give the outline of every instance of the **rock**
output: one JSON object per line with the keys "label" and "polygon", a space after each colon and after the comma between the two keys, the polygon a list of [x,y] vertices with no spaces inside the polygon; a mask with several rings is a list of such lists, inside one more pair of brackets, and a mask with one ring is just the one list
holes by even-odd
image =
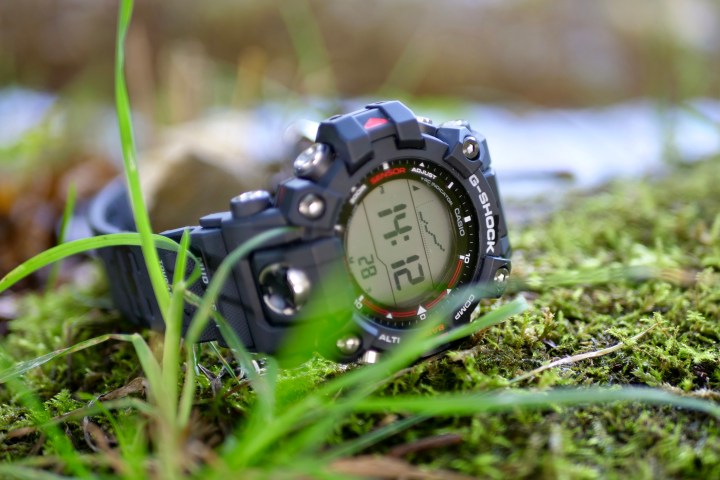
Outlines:
{"label": "rock", "polygon": [[242,112],[219,112],[195,121],[175,126],[160,134],[156,146],[139,154],[141,181],[155,231],[160,231],[187,225],[196,225],[199,217],[213,212],[227,210],[231,198],[245,191],[265,187],[274,168],[270,159],[279,157],[278,150],[282,145],[270,145],[265,153],[260,147],[268,141],[262,136],[269,136],[270,132],[262,133],[254,113]]}

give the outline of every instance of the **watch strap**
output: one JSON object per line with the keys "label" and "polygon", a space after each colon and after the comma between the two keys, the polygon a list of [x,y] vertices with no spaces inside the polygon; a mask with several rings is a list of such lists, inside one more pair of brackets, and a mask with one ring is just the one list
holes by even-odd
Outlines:
{"label": "watch strap", "polygon": [[[156,299],[141,247],[133,245],[103,247],[97,251],[110,278],[109,287],[115,305],[125,318],[140,326],[162,331],[165,327],[164,320]],[[92,204],[89,214],[89,224],[94,234],[99,235],[136,231],[126,187],[121,177],[112,182],[100,192]],[[168,283],[173,277],[177,255],[175,251],[159,248],[158,253],[161,267]],[[202,332],[200,341],[220,340],[219,330],[212,323]],[[190,321],[195,311],[195,307],[186,303],[183,316],[183,331],[187,330]],[[187,289],[197,296],[202,297],[205,292],[205,284],[199,279]],[[179,241],[183,229],[163,233],[174,241]],[[196,266],[192,258],[188,258],[186,270],[186,278],[193,272]]]}

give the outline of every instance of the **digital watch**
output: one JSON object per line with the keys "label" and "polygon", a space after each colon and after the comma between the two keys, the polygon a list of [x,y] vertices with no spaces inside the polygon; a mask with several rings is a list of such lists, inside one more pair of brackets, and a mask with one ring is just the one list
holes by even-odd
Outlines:
{"label": "digital watch", "polygon": [[[434,311],[452,300],[459,307],[447,313],[433,331],[439,333],[468,322],[481,296],[461,287],[483,282],[500,286],[510,274],[510,247],[495,177],[485,139],[464,121],[454,121],[435,126],[429,119],[417,117],[398,100],[371,104],[356,112],[332,117],[319,125],[316,142],[294,161],[295,176],[279,185],[274,195],[262,190],[244,193],[230,200],[230,211],[207,215],[199,220],[199,225],[161,233],[178,242],[184,230],[190,228],[190,249],[200,262],[202,276],[190,289],[201,297],[223,259],[238,246],[261,233],[277,227],[295,226],[238,261],[214,306],[250,351],[272,354],[292,340],[292,331],[316,321],[319,335],[327,340],[323,353],[339,361],[375,361],[380,353],[400,343]],[[164,326],[139,246],[100,248],[99,253],[108,272],[111,292],[118,310],[138,324],[162,330]],[[117,182],[107,187],[93,203],[90,214],[91,227],[98,234],[135,230],[124,184]],[[162,270],[172,279],[176,253],[159,249]],[[223,340],[214,323],[205,329],[200,341]],[[196,307],[185,305],[185,329]]]}

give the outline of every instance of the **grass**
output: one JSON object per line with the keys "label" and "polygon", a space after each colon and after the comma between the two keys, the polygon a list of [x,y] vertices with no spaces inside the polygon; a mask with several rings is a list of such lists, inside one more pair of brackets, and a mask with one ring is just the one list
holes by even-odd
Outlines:
{"label": "grass", "polygon": [[[476,322],[453,335],[462,340],[455,351],[413,365],[419,354],[446,340],[422,334],[373,367],[346,368],[318,358],[294,368],[281,368],[277,359],[268,359],[262,376],[237,338],[217,316],[231,349],[186,346],[179,338],[179,307],[193,278],[175,277],[169,290],[157,265],[155,247],[178,250],[178,272],[185,272],[187,235],[179,245],[152,234],[137,180],[131,118],[123,73],[123,44],[133,8],[131,0],[120,3],[116,89],[127,176],[138,232],[62,244],[23,264],[0,281],[0,292],[33,270],[77,252],[113,243],[143,245],[167,326],[165,336],[152,332],[133,333],[110,311],[101,285],[82,293],[67,288],[23,299],[23,316],[14,320],[0,356],[0,445],[0,476],[22,478],[90,477],[99,473],[110,478],[226,478],[241,472],[247,478],[320,477],[368,473],[374,463],[362,454],[379,454],[406,475],[417,474],[416,465],[487,477],[717,477],[720,473],[720,360],[718,327],[720,250],[720,197],[714,179],[720,178],[719,159],[679,168],[672,178],[618,185],[569,200],[567,208],[540,223],[514,230],[516,288],[524,293],[516,300],[486,301]],[[196,335],[211,318],[214,297],[233,263],[255,246],[242,244],[224,262],[203,299],[188,298],[200,305],[189,335]],[[542,367],[567,356],[554,368]]]}
{"label": "grass", "polygon": [[[68,189],[67,196],[59,230],[57,242],[59,244],[65,243],[66,239],[68,225],[71,220],[75,208],[76,198],[76,189],[74,184],[71,184]],[[60,262],[55,262],[50,270],[46,286],[46,290],[49,291],[55,290],[57,286],[57,279],[59,274]]]}

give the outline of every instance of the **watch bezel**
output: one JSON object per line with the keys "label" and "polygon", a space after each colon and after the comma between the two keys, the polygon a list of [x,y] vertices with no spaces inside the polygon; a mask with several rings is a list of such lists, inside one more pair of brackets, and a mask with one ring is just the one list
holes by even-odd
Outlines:
{"label": "watch bezel", "polygon": [[[446,171],[467,193],[473,209],[477,213],[478,227],[478,236],[474,253],[477,260],[470,276],[462,285],[472,285],[489,275],[483,275],[483,271],[488,243],[487,229],[480,221],[485,210],[482,206],[488,204],[496,226],[495,236],[499,238],[499,231],[501,211],[495,194],[483,171],[481,162],[477,160],[475,169],[466,177],[445,159],[449,145],[428,134],[424,134],[425,148],[400,148],[391,136],[378,139],[373,142],[373,158],[364,163],[351,174],[347,168],[339,168],[326,177],[328,189],[346,192],[345,200],[334,216],[334,229],[337,235],[341,235],[345,227],[341,220],[344,204],[349,200],[351,188],[364,180],[369,174],[384,163],[399,160],[415,159],[418,163],[425,162],[439,167]],[[388,325],[383,325],[364,316],[356,309],[353,314],[353,319],[363,332],[363,350],[371,349],[384,351],[401,342],[422,325],[399,328]],[[439,334],[461,324],[469,323],[473,311],[480,299],[471,293],[463,292],[462,287],[452,291],[448,298],[453,298],[461,293],[466,297],[459,302],[463,307],[454,309],[433,328],[433,333]],[[343,164],[342,158],[336,158],[336,164]]]}

